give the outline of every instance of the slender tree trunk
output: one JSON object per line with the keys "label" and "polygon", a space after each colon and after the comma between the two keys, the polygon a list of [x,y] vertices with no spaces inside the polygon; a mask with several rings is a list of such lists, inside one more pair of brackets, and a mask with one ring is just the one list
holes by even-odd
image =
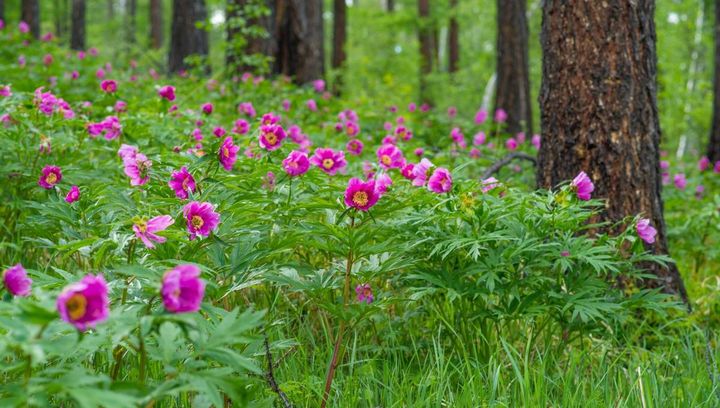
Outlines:
{"label": "slender tree trunk", "polygon": [[126,0],[126,9],[125,13],[126,23],[126,40],[128,44],[134,45],[136,42],[136,30],[137,0]]}
{"label": "slender tree trunk", "polygon": [[322,14],[323,0],[276,0],[275,32],[273,37],[277,39],[277,52],[273,72],[277,74],[292,76],[297,83],[307,83],[324,76],[324,42]]}
{"label": "slender tree trunk", "polygon": [[715,37],[714,64],[714,94],[713,111],[712,126],[707,151],[708,158],[714,163],[720,160],[720,0],[715,0],[715,29],[714,33]]}
{"label": "slender tree trunk", "polygon": [[107,14],[108,22],[113,20],[114,18],[115,11],[114,8],[114,0],[107,0]]}
{"label": "slender tree trunk", "polygon": [[496,67],[497,83],[495,103],[495,108],[505,110],[507,114],[507,130],[511,133],[524,132],[532,134],[532,120],[529,78],[528,45],[528,29],[526,15],[526,0],[497,0],[498,31],[497,40],[497,58]]}
{"label": "slender tree trunk", "polygon": [[347,6],[345,0],[334,0],[333,31],[332,69],[338,70],[337,71],[334,83],[334,87],[335,93],[339,93],[342,85],[342,72],[341,72],[346,60],[346,54],[345,47],[347,36],[346,30],[347,26]]}
{"label": "slender tree trunk", "polygon": [[31,33],[34,39],[38,39],[40,35],[40,9],[39,0],[22,0],[21,5],[21,20],[29,24]]}
{"label": "slender tree trunk", "polygon": [[4,23],[5,19],[5,15],[4,13],[5,9],[4,4],[4,0],[0,0],[0,20],[3,20]]}
{"label": "slender tree trunk", "polygon": [[73,50],[84,50],[86,46],[85,32],[86,22],[86,7],[85,0],[72,0],[72,21],[70,45]]}
{"label": "slender tree trunk", "polygon": [[448,64],[448,72],[453,73],[459,69],[459,28],[456,14],[458,10],[457,4],[457,0],[450,0],[451,13],[452,13],[449,24],[448,47],[448,53],[449,57]]}
{"label": "slender tree trunk", "polygon": [[205,21],[207,17],[207,12],[204,0],[173,0],[173,9],[171,35],[171,41],[168,59],[168,67],[169,71],[175,73],[188,68],[185,59],[191,55],[207,56],[209,47],[208,40],[208,34],[206,30],[197,28],[196,23],[201,21]]}
{"label": "slender tree trunk", "polygon": [[419,24],[418,36],[421,60],[420,67],[420,97],[423,102],[431,103],[429,94],[428,96],[426,78],[432,71],[433,66],[434,42],[433,32],[430,23],[430,0],[418,0],[418,14],[420,19]]}
{"label": "slender tree trunk", "polygon": [[[658,232],[656,243],[647,247],[656,254],[668,254],[661,194],[661,175],[659,169],[660,131],[657,106],[654,0],[616,0],[568,2],[564,0],[546,0],[544,4],[541,42],[543,51],[543,71],[540,101],[543,140],[538,158],[538,184],[543,187],[552,187],[563,181],[571,179],[583,169],[595,183],[594,197],[606,199],[605,211],[598,218],[615,221],[638,214],[651,219]],[[676,266],[665,268],[653,264],[646,267],[658,278],[639,283],[647,287],[661,287],[668,292],[678,294],[687,302],[685,287]]]}
{"label": "slender tree trunk", "polygon": [[[273,57],[277,49],[274,34],[275,30],[274,25],[276,13],[275,0],[259,0],[270,11],[269,15],[258,16],[254,15],[247,15],[245,8],[248,4],[258,4],[258,0],[227,0],[226,21],[227,26],[226,37],[227,41],[226,64],[233,72],[252,72],[260,67],[244,63],[241,56],[258,54],[269,57]],[[251,36],[242,38],[242,26],[261,28],[266,32],[266,36]]]}
{"label": "slender tree trunk", "polygon": [[157,49],[161,48],[163,44],[163,4],[162,0],[150,0],[149,16],[150,26],[150,44],[152,48]]}
{"label": "slender tree trunk", "polygon": [[395,10],[395,1],[393,0],[386,0],[386,5],[388,13],[389,12],[394,12]]}

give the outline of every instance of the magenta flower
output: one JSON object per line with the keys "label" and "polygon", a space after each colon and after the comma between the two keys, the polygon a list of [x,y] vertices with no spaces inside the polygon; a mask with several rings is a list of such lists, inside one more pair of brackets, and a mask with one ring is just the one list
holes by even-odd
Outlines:
{"label": "magenta flower", "polygon": [[323,93],[325,89],[325,81],[321,79],[316,79],[318,80],[314,80],[312,83],[314,90],[318,93]]}
{"label": "magenta flower", "polygon": [[236,121],[232,130],[233,133],[240,134],[240,135],[245,134],[249,131],[249,124],[245,119],[240,119]]}
{"label": "magenta flower", "polygon": [[196,184],[194,179],[185,166],[184,166],[178,171],[173,171],[170,179],[168,183],[169,187],[173,189],[175,193],[177,198],[184,199],[188,199],[188,192],[194,193],[196,190]]}
{"label": "magenta flower", "polygon": [[368,304],[372,303],[374,300],[374,296],[370,285],[366,283],[367,284],[362,284],[358,285],[355,289],[357,297],[357,302],[364,302]]}
{"label": "magenta flower", "polygon": [[137,155],[138,151],[136,147],[124,144],[123,143],[121,147],[118,151],[118,155],[123,161],[132,159]]}
{"label": "magenta flower", "polygon": [[345,204],[360,211],[367,211],[376,204],[379,198],[379,195],[376,190],[375,181],[372,180],[365,182],[357,178],[350,178],[344,197]]}
{"label": "magenta flower", "polygon": [[220,220],[220,215],[214,211],[214,206],[210,203],[193,201],[184,206],[183,213],[187,223],[187,227],[191,240],[197,237],[203,236],[207,237],[219,224]]}
{"label": "magenta flower", "polygon": [[347,136],[351,137],[355,137],[360,132],[360,128],[358,124],[354,122],[347,122],[345,126],[346,126],[346,132]]}
{"label": "magenta flower", "polygon": [[310,159],[310,163],[318,167],[326,173],[330,175],[335,175],[340,170],[344,168],[347,164],[343,151],[338,151],[328,148],[319,148],[315,150],[315,154]]}
{"label": "magenta flower", "polygon": [[518,145],[518,144],[517,140],[513,138],[509,138],[506,142],[505,144],[507,149],[513,151],[517,149]]}
{"label": "magenta flower", "polygon": [[123,101],[119,100],[115,103],[114,108],[114,110],[118,113],[122,113],[126,112],[127,108],[127,103]]}
{"label": "magenta flower", "polygon": [[473,136],[473,144],[476,146],[480,146],[484,144],[486,140],[486,136],[484,132],[479,132]]}
{"label": "magenta flower", "polygon": [[8,97],[12,96],[11,87],[10,85],[6,85],[4,86],[0,86],[0,96],[4,97]]}
{"label": "magenta flower", "polygon": [[109,306],[108,289],[107,284],[102,275],[87,275],[80,281],[69,285],[65,287],[58,297],[57,302],[57,309],[62,319],[67,322],[73,325],[80,331],[84,331],[107,319],[109,314]]}
{"label": "magenta flower", "polygon": [[239,147],[233,144],[233,140],[232,137],[227,137],[224,141],[220,148],[218,152],[220,162],[226,171],[232,171],[233,166],[237,159],[237,154]]}
{"label": "magenta flower", "polygon": [[378,162],[383,169],[400,168],[404,165],[404,159],[401,150],[397,146],[390,144],[385,144],[377,150],[376,154],[378,158]]}
{"label": "magenta flower", "polygon": [[42,173],[39,179],[38,184],[42,187],[46,189],[51,189],[62,180],[62,173],[60,168],[56,166],[46,166],[42,169]]}
{"label": "magenta flower", "polygon": [[213,111],[213,104],[211,103],[203,103],[201,107],[203,113],[207,115],[210,115]]}
{"label": "magenta flower", "polygon": [[474,118],[474,120],[477,125],[484,123],[488,116],[488,112],[484,109],[480,109],[476,114]]}
{"label": "magenta flower", "polygon": [[310,163],[306,153],[300,151],[294,150],[282,161],[282,165],[286,173],[291,177],[299,176],[307,172],[309,168]]}
{"label": "magenta flower", "polygon": [[346,148],[349,153],[356,156],[360,155],[362,153],[364,145],[363,144],[359,139],[352,139],[346,144]]}
{"label": "magenta flower", "polygon": [[313,99],[309,99],[306,103],[307,108],[311,111],[317,111],[318,107],[316,101]]}
{"label": "magenta flower", "polygon": [[414,112],[417,108],[417,107],[416,103],[412,102],[408,104],[408,111],[410,112]]}
{"label": "magenta flower", "polygon": [[238,105],[238,112],[246,115],[250,117],[255,117],[256,115],[256,111],[253,106],[251,102],[243,102]]}
{"label": "magenta flower", "polygon": [[88,132],[92,139],[102,134],[106,140],[112,140],[116,138],[121,134],[122,130],[122,126],[116,116],[107,116],[103,121],[95,123],[88,123],[87,128]]}
{"label": "magenta flower", "polygon": [[226,131],[223,127],[219,126],[215,126],[217,127],[214,127],[213,132],[214,135],[219,138],[224,136],[227,132]]}
{"label": "magenta flower", "polygon": [[686,188],[687,182],[685,175],[683,173],[679,173],[674,176],[673,181],[676,188],[680,190],[684,190]]}
{"label": "magenta flower", "polygon": [[424,153],[424,149],[422,148],[417,148],[414,150],[414,154],[419,157],[421,157]]}
{"label": "magenta flower", "polygon": [[711,163],[708,157],[707,156],[703,156],[699,161],[698,163],[698,167],[701,172],[702,172],[708,169]]}
{"label": "magenta flower", "polygon": [[24,21],[20,21],[20,22],[18,25],[18,29],[20,32],[21,33],[25,34],[29,32],[30,31],[30,27],[29,24]]}
{"label": "magenta flower", "polygon": [[412,184],[419,187],[424,186],[427,179],[427,173],[430,167],[434,166],[427,158],[423,158],[420,163],[415,165],[412,171],[414,176]]}
{"label": "magenta flower", "polygon": [[26,271],[20,263],[19,263],[4,271],[2,275],[4,285],[8,292],[14,296],[26,297],[30,295],[31,291],[32,280],[28,276]]}
{"label": "magenta flower", "polygon": [[699,185],[696,187],[695,194],[696,199],[700,200],[702,199],[704,194],[705,188],[703,185]]}
{"label": "magenta flower", "polygon": [[176,98],[175,91],[175,87],[167,85],[162,87],[158,90],[158,94],[160,97],[165,99],[171,102],[175,100]]}
{"label": "magenta flower", "polygon": [[413,180],[415,177],[413,174],[414,164],[409,162],[407,162],[401,169],[401,173],[403,177],[409,180]]}
{"label": "magenta flower", "polygon": [[586,201],[591,199],[591,194],[594,190],[594,185],[591,180],[585,172],[581,171],[572,181],[571,186],[575,189],[578,199]]}
{"label": "magenta flower", "polygon": [[452,141],[462,148],[466,148],[466,144],[464,136],[460,128],[456,127],[451,130],[451,134],[450,134]]}
{"label": "magenta flower", "polygon": [[77,185],[73,185],[67,194],[64,200],[68,203],[72,203],[78,200],[80,195],[80,193],[79,189]]}
{"label": "magenta flower", "polygon": [[280,119],[280,117],[271,112],[269,113],[263,114],[262,118],[261,119],[261,125],[274,125],[278,123]]}
{"label": "magenta flower", "polygon": [[653,244],[655,242],[655,238],[657,233],[656,229],[650,225],[650,220],[644,218],[637,221],[636,228],[637,233],[640,238],[644,241],[649,244]]}
{"label": "magenta flower", "polygon": [[282,109],[287,112],[288,111],[289,111],[291,107],[291,103],[288,99],[284,99],[282,102]]}
{"label": "magenta flower", "polygon": [[451,190],[452,186],[452,177],[450,173],[446,168],[438,167],[433,173],[428,180],[428,189],[433,192],[440,194],[441,193],[445,193]]}
{"label": "magenta flower", "polygon": [[376,176],[374,180],[375,182],[375,190],[379,197],[380,198],[386,193],[388,188],[393,184],[391,177],[387,173],[383,173]]}
{"label": "magenta flower", "polygon": [[282,141],[286,138],[286,134],[284,130],[281,125],[277,124],[273,124],[269,125],[265,125],[261,126],[258,140],[260,147],[270,151],[276,150],[281,147]]}
{"label": "magenta flower", "polygon": [[164,230],[174,223],[174,221],[171,216],[167,215],[155,217],[147,221],[143,219],[139,219],[134,223],[132,228],[137,238],[138,238],[144,243],[147,248],[154,248],[153,242],[164,243],[166,238],[155,234],[155,232],[159,232]]}
{"label": "magenta flower", "polygon": [[135,147],[126,145],[122,145],[118,152],[119,156],[122,158],[124,167],[124,172],[131,180],[131,185],[136,186],[143,185],[147,183],[149,179],[149,171],[153,163],[143,154],[139,153]]}
{"label": "magenta flower", "polygon": [[507,120],[508,116],[506,111],[502,109],[497,109],[495,113],[494,120],[498,123],[503,123]]}
{"label": "magenta flower", "polygon": [[100,85],[102,90],[107,93],[112,93],[116,92],[117,88],[117,82],[114,80],[103,80]]}
{"label": "magenta flower", "polygon": [[162,279],[161,293],[164,305],[166,310],[172,313],[180,313],[195,312],[199,310],[203,299],[205,288],[205,284],[203,280],[199,279],[200,274],[200,270],[197,266],[188,264],[179,265],[165,273]]}
{"label": "magenta flower", "polygon": [[481,190],[483,193],[487,193],[495,188],[499,186],[499,181],[495,178],[493,176],[482,181],[481,184],[482,185]]}
{"label": "magenta flower", "polygon": [[538,149],[539,151],[541,144],[541,136],[537,134],[535,135],[533,135],[531,139],[531,143],[537,151]]}

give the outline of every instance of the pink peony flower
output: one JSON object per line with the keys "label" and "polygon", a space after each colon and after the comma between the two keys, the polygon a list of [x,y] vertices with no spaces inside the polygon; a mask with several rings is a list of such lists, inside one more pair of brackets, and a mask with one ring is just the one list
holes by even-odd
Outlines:
{"label": "pink peony flower", "polygon": [[232,170],[233,166],[237,159],[237,154],[239,147],[233,144],[233,140],[232,137],[227,137],[224,141],[220,148],[218,152],[220,162],[224,169],[228,171]]}
{"label": "pink peony flower", "polygon": [[516,150],[518,146],[518,142],[514,138],[510,138],[506,141],[505,145],[508,150],[512,151]]}
{"label": "pink peony flower", "polygon": [[499,123],[503,123],[507,120],[508,116],[505,110],[501,109],[497,109],[494,118],[495,122]]}
{"label": "pink peony flower", "polygon": [[60,167],[47,165],[42,169],[42,173],[39,179],[38,184],[42,187],[46,189],[51,189],[62,180],[62,173]]}
{"label": "pink peony flower", "polygon": [[122,113],[126,112],[127,104],[126,102],[120,100],[115,103],[114,110],[118,113]]}
{"label": "pink peony flower", "polygon": [[424,149],[422,148],[417,148],[414,150],[414,154],[419,157],[421,157],[424,153]]}
{"label": "pink peony flower", "polygon": [[310,163],[306,153],[300,151],[294,150],[282,161],[282,165],[286,173],[291,177],[299,176],[306,173],[308,171]]}
{"label": "pink peony flower", "polygon": [[708,157],[707,156],[703,156],[699,161],[698,163],[698,167],[701,172],[702,172],[708,169],[711,163]]}
{"label": "pink peony flower", "polygon": [[386,173],[381,173],[374,178],[375,184],[375,190],[379,197],[381,197],[385,194],[387,190],[393,183],[391,177]]}
{"label": "pink peony flower", "polygon": [[240,135],[245,134],[249,131],[249,124],[246,120],[242,119],[238,119],[240,120],[235,121],[234,128],[233,126],[232,132]]}
{"label": "pink peony flower", "polygon": [[453,106],[449,106],[451,107],[448,107],[447,114],[450,119],[455,118],[457,114],[457,108]]}
{"label": "pink peony flower", "polygon": [[196,190],[196,184],[194,179],[185,166],[184,166],[178,171],[173,171],[170,179],[168,183],[169,187],[173,189],[175,193],[177,198],[184,199],[188,199],[188,192],[194,193]]}
{"label": "pink peony flower", "polygon": [[486,136],[484,132],[479,132],[473,136],[473,144],[476,146],[480,146],[484,144],[486,140]]}
{"label": "pink peony flower", "polygon": [[72,203],[79,200],[80,193],[79,189],[77,185],[73,185],[67,194],[64,200],[68,203]]}
{"label": "pink peony flower", "polygon": [[377,150],[376,154],[378,158],[378,162],[382,168],[387,169],[396,168],[400,168],[404,165],[404,160],[403,155],[400,149],[396,146],[392,144],[384,144]]}
{"label": "pink peony flower", "polygon": [[412,171],[414,176],[412,184],[417,187],[424,186],[426,182],[427,178],[427,172],[433,165],[428,159],[424,158],[419,163],[415,165]]}
{"label": "pink peony flower", "polygon": [[277,150],[281,147],[282,141],[286,138],[286,134],[284,130],[281,125],[277,124],[273,124],[269,125],[262,125],[260,129],[260,133],[258,137],[258,142],[261,147],[269,151]]}
{"label": "pink peony flower", "polygon": [[251,102],[243,102],[238,105],[238,113],[242,113],[250,117],[255,117],[256,115],[256,111],[253,106]]}
{"label": "pink peony flower", "polygon": [[220,126],[217,126],[213,128],[213,134],[217,137],[219,138],[224,136],[227,132],[224,128]]}
{"label": "pink peony flower", "polygon": [[158,94],[159,96],[171,102],[175,100],[176,98],[175,91],[175,87],[167,85],[160,88],[159,87]]}
{"label": "pink peony flower", "polygon": [[379,195],[376,190],[375,181],[372,180],[365,182],[357,178],[351,178],[344,195],[344,201],[346,205],[361,211],[367,211],[376,204],[379,198]]}
{"label": "pink peony flower", "polygon": [[414,167],[415,167],[413,163],[407,162],[401,169],[401,173],[403,177],[407,179],[412,180],[414,179],[413,171]]}
{"label": "pink peony flower", "polygon": [[191,240],[197,237],[203,236],[207,237],[220,223],[220,215],[214,211],[213,205],[207,202],[202,202],[192,201],[184,206],[183,211],[184,216],[187,222],[187,227]]}
{"label": "pink peony flower", "polygon": [[103,80],[100,85],[102,90],[107,93],[112,93],[116,92],[117,88],[117,82],[114,80]]}
{"label": "pink peony flower", "polygon": [[357,302],[364,302],[368,304],[372,303],[374,300],[374,296],[370,285],[366,283],[367,284],[362,284],[358,285],[355,289],[357,297]]}
{"label": "pink peony flower", "polygon": [[695,195],[696,199],[700,200],[702,199],[704,195],[705,187],[702,185],[698,185],[696,188]]}
{"label": "pink peony flower", "polygon": [[73,325],[80,331],[84,331],[107,319],[109,314],[109,306],[108,289],[107,284],[102,275],[87,275],[80,281],[69,285],[65,287],[58,297],[57,302],[57,308],[60,315],[63,320]]}
{"label": "pink peony flower", "polygon": [[152,218],[146,222],[144,219],[139,219],[134,223],[132,228],[137,238],[141,240],[147,248],[154,248],[153,242],[164,243],[166,238],[155,234],[155,232],[159,232],[164,230],[174,223],[174,221],[170,215],[163,215]]}
{"label": "pink peony flower", "polygon": [[588,176],[584,171],[581,171],[573,180],[571,184],[576,191],[577,197],[581,200],[587,201],[591,199],[591,194],[594,190],[594,185]]}
{"label": "pink peony flower", "polygon": [[195,312],[199,310],[204,296],[205,284],[203,280],[199,279],[200,274],[200,270],[197,266],[188,264],[179,265],[165,273],[162,279],[161,295],[165,309],[172,313],[180,313]]}
{"label": "pink peony flower", "polygon": [[352,139],[346,144],[346,148],[349,153],[356,156],[360,155],[362,153],[364,145],[363,144],[360,140],[356,139]]}
{"label": "pink peony flower", "polygon": [[539,151],[541,144],[541,136],[537,134],[535,135],[533,135],[531,139],[531,143],[537,151],[538,149]]}
{"label": "pink peony flower", "polygon": [[314,80],[312,83],[314,90],[318,93],[323,93],[325,90],[325,81],[321,79],[316,79],[318,80]]}
{"label": "pink peony flower", "polygon": [[204,114],[209,115],[213,112],[213,104],[211,103],[204,103],[203,105],[202,103],[201,109]]}
{"label": "pink peony flower", "polygon": [[287,112],[288,111],[289,111],[291,107],[291,103],[288,99],[284,99],[282,102],[282,109]]}
{"label": "pink peony flower", "polygon": [[499,181],[495,178],[493,176],[482,181],[481,184],[482,185],[481,190],[483,193],[487,193],[495,188],[499,186]]}
{"label": "pink peony flower", "polygon": [[417,107],[416,103],[412,102],[408,104],[408,111],[410,112],[414,112],[417,108]]}
{"label": "pink peony flower", "polygon": [[655,242],[655,238],[657,233],[656,229],[650,225],[650,220],[644,218],[637,221],[636,228],[637,233],[640,238],[644,241],[649,244],[653,244]]}
{"label": "pink peony flower", "polygon": [[131,185],[134,186],[145,185],[149,180],[149,171],[153,163],[143,154],[139,153],[135,147],[126,145],[122,145],[117,154],[123,159],[124,172],[131,180]]}
{"label": "pink peony flower", "polygon": [[318,107],[316,101],[313,99],[309,99],[306,103],[307,108],[311,111],[317,111]]}
{"label": "pink peony flower", "polygon": [[474,118],[475,124],[479,125],[485,122],[488,116],[488,112],[484,109],[480,109],[476,114]]}
{"label": "pink peony flower", "polygon": [[687,181],[684,174],[683,173],[679,173],[674,176],[673,181],[676,188],[680,190],[684,190],[686,188],[687,182]]}
{"label": "pink peony flower", "polygon": [[315,154],[310,159],[310,163],[316,166],[329,175],[335,175],[340,170],[345,168],[347,164],[343,151],[338,151],[328,148],[319,148],[315,150]]}
{"label": "pink peony flower", "polygon": [[452,178],[450,172],[444,168],[438,167],[433,173],[428,180],[428,189],[433,192],[440,194],[441,193],[445,193],[451,190],[452,186]]}
{"label": "pink peony flower", "polygon": [[20,263],[19,263],[4,271],[2,275],[3,283],[5,287],[11,295],[16,296],[25,297],[30,295],[31,291],[32,280],[28,276],[26,271]]}
{"label": "pink peony flower", "polygon": [[0,96],[4,97],[8,97],[12,96],[11,87],[10,85],[6,85],[4,86],[0,86]]}

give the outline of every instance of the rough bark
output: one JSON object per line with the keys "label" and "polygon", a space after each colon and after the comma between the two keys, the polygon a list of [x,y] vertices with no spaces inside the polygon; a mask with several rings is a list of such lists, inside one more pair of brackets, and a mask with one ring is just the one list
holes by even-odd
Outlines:
{"label": "rough bark", "polygon": [[[654,253],[668,254],[661,192],[661,175],[659,169],[659,146],[661,136],[657,106],[654,0],[617,0],[568,2],[564,0],[546,0],[544,4],[541,42],[543,51],[543,70],[540,100],[543,141],[538,157],[538,186],[549,188],[572,178],[581,170],[586,171],[595,184],[593,197],[606,199],[605,211],[598,218],[612,221],[639,214],[651,219],[658,232],[655,244],[646,246]],[[664,269],[658,265],[647,265],[649,271],[658,277],[638,283],[646,287],[660,287],[687,300],[685,288],[676,266]]]}
{"label": "rough bark", "polygon": [[150,0],[149,14],[150,28],[150,46],[155,49],[161,48],[163,44],[163,4],[162,0]]}
{"label": "rough bark", "polygon": [[720,159],[720,0],[715,0],[715,29],[714,33],[715,37],[714,64],[714,92],[713,111],[712,126],[709,141],[707,148],[707,155],[713,164]]}
{"label": "rough bark", "polygon": [[[248,55],[261,54],[269,57],[273,57],[276,51],[276,42],[273,37],[275,16],[275,0],[260,0],[270,11],[269,15],[258,17],[254,17],[243,16],[243,8],[250,3],[256,3],[259,1],[245,0],[227,0],[226,21],[227,25],[226,32],[227,45],[226,58],[226,65],[232,70],[239,72],[250,72],[257,68],[255,66],[244,64],[241,58],[243,54]],[[259,27],[265,30],[268,35],[264,37],[258,36],[250,36],[244,39],[245,43],[242,47],[237,46],[237,36],[243,36],[241,26],[237,24],[239,19],[245,19],[248,27]]]}
{"label": "rough bark", "polygon": [[207,12],[204,0],[173,0],[173,9],[171,35],[171,41],[168,59],[168,70],[173,73],[189,68],[184,59],[192,55],[208,56],[208,34],[206,30],[197,28],[196,23],[207,20]]}
{"label": "rough bark", "polygon": [[276,0],[275,31],[273,37],[277,39],[277,51],[273,69],[274,73],[293,77],[294,81],[301,84],[310,82],[324,77],[324,42],[322,14],[323,10],[323,0]]}
{"label": "rough bark", "polygon": [[395,10],[395,1],[393,0],[387,0],[386,3],[387,11],[390,12],[394,12]]}
{"label": "rough bark", "polygon": [[529,78],[528,47],[528,28],[526,16],[526,0],[497,0],[497,18],[498,24],[496,69],[497,75],[497,83],[495,103],[495,108],[505,110],[507,114],[507,130],[512,133],[524,132],[532,135],[532,120]]}
{"label": "rough bark", "polygon": [[126,0],[126,10],[125,14],[126,22],[126,41],[130,44],[136,44],[136,22],[137,0]]}
{"label": "rough bark", "polygon": [[342,83],[342,74],[340,71],[344,65],[346,60],[346,54],[345,47],[347,36],[347,6],[345,0],[334,0],[333,27],[333,37],[332,64],[332,68],[338,71],[335,78],[334,85],[334,90],[338,94]]}
{"label": "rough bark", "polygon": [[30,28],[30,33],[32,34],[33,38],[38,39],[40,35],[40,9],[39,0],[22,0],[21,5],[21,20],[29,24]]}
{"label": "rough bark", "polygon": [[433,68],[434,40],[433,32],[430,23],[430,0],[418,0],[418,14],[420,19],[419,23],[418,36],[421,60],[420,67],[420,97],[423,102],[431,103],[427,90],[426,76],[430,74]]}
{"label": "rough bark", "polygon": [[86,46],[86,37],[85,33],[86,23],[86,5],[85,0],[73,0],[72,5],[72,20],[70,46],[73,50],[84,50]]}
{"label": "rough bark", "polygon": [[449,24],[448,45],[448,72],[453,73],[459,69],[459,27],[456,15],[457,11],[457,0],[450,0],[451,16]]}

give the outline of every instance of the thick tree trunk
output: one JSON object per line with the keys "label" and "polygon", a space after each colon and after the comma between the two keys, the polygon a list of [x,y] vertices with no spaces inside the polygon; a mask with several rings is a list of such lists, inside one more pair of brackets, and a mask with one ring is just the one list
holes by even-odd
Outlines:
{"label": "thick tree trunk", "polygon": [[[605,211],[599,218],[615,221],[630,215],[640,214],[651,219],[658,232],[655,244],[647,247],[655,253],[668,254],[661,194],[661,175],[659,169],[660,130],[656,98],[656,60],[654,14],[655,0],[617,0],[568,2],[564,0],[545,0],[542,27],[543,73],[540,101],[543,140],[538,158],[538,184],[543,187],[552,187],[563,181],[571,179],[580,171],[586,171],[595,184],[594,197],[606,199]],[[660,287],[687,300],[685,288],[676,266],[668,268],[652,265],[648,269],[658,278],[641,283],[648,287]]]}
{"label": "thick tree trunk", "polygon": [[22,0],[21,5],[21,20],[29,24],[30,28],[30,33],[32,34],[33,38],[38,39],[40,35],[40,9],[39,0]]}
{"label": "thick tree trunk", "polygon": [[418,14],[420,19],[419,23],[418,36],[421,60],[420,67],[420,97],[423,102],[431,102],[430,98],[427,92],[426,76],[432,72],[433,64],[433,56],[435,47],[433,33],[430,23],[430,0],[418,0]]}
{"label": "thick tree trunk", "polygon": [[137,0],[126,0],[126,9],[125,13],[126,23],[126,41],[130,44],[136,44],[136,30]]}
{"label": "thick tree trunk", "polygon": [[150,46],[155,49],[161,48],[163,44],[163,4],[162,0],[150,0],[149,14],[150,28]]}
{"label": "thick tree trunk", "polygon": [[168,59],[168,68],[170,72],[175,73],[188,68],[185,59],[191,55],[207,56],[209,47],[208,42],[208,34],[206,30],[197,28],[195,23],[206,20],[207,14],[204,0],[173,0],[173,10],[171,34],[171,41]]}
{"label": "thick tree trunk", "polygon": [[324,75],[324,42],[322,13],[323,0],[276,0],[275,32],[273,37],[277,39],[277,52],[273,72],[293,77],[297,83],[307,83],[317,79],[321,79]]}
{"label": "thick tree trunk", "polygon": [[526,16],[526,0],[497,0],[497,18],[498,24],[496,69],[497,81],[495,108],[505,110],[507,114],[507,129],[510,133],[525,132],[532,135],[532,120],[529,78],[528,47],[528,28]]}
{"label": "thick tree trunk", "polygon": [[[244,8],[249,4],[257,4],[259,0],[228,0],[226,9],[227,37],[226,65],[233,71],[240,72],[251,72],[259,67],[243,63],[241,56],[259,54],[273,58],[276,51],[276,41],[273,35],[275,31],[274,25],[276,13],[275,0],[260,0],[269,11],[269,15],[259,16],[247,16]],[[252,36],[241,39],[236,38],[243,35],[241,30],[242,26],[262,28],[268,34],[264,36]],[[245,19],[245,23],[240,22]]]}
{"label": "thick tree trunk", "polygon": [[72,21],[70,45],[73,50],[84,50],[86,45],[86,37],[85,33],[86,21],[86,7],[85,0],[73,0],[72,7]]}
{"label": "thick tree trunk", "polygon": [[458,10],[457,4],[457,0],[450,0],[451,16],[449,25],[448,46],[448,72],[453,73],[459,69],[459,28],[456,14]]}
{"label": "thick tree trunk", "polygon": [[332,68],[338,71],[335,78],[334,85],[334,89],[336,93],[339,93],[342,83],[342,74],[340,71],[345,64],[346,56],[345,47],[347,36],[346,27],[347,29],[347,6],[345,0],[334,0],[333,27],[333,39],[332,62]]}
{"label": "thick tree trunk", "polygon": [[713,164],[720,160],[720,0],[715,0],[715,32],[714,70],[714,93],[713,112],[712,127],[706,154]]}

